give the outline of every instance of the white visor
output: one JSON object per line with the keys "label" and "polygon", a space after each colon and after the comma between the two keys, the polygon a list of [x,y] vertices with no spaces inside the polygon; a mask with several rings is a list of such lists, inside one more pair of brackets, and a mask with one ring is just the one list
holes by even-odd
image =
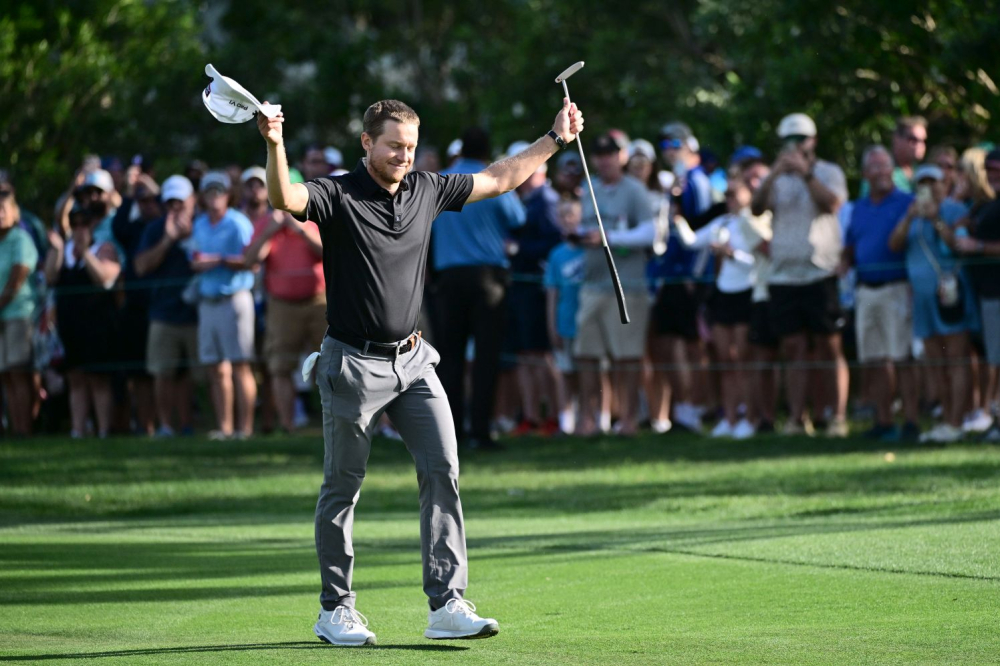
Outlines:
{"label": "white visor", "polygon": [[205,106],[214,117],[221,122],[231,124],[237,124],[250,121],[258,110],[270,119],[274,117],[282,110],[280,105],[263,105],[249,92],[234,80],[219,73],[212,64],[207,64],[205,70],[206,74],[214,79],[205,89],[202,95]]}

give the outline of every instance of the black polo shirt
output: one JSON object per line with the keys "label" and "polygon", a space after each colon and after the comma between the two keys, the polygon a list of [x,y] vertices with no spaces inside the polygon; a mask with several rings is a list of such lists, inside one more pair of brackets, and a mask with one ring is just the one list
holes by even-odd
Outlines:
{"label": "black polo shirt", "polygon": [[441,175],[433,172],[411,172],[405,176],[394,196],[375,182],[367,171],[365,160],[361,160],[353,172],[339,176],[321,178],[305,183],[310,196],[305,214],[297,219],[314,221],[319,227],[323,248],[323,260],[327,297],[327,318],[331,336],[336,337],[338,332],[377,342],[392,342],[404,339],[416,329],[422,298],[422,290],[432,222],[443,211],[461,211],[473,188],[473,176],[466,174]]}

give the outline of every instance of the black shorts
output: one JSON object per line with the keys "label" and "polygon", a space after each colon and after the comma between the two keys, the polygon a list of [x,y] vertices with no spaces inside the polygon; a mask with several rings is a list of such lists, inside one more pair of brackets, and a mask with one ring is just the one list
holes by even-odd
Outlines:
{"label": "black shorts", "polygon": [[751,318],[752,292],[751,288],[740,292],[724,292],[714,288],[709,298],[708,305],[709,320],[713,325],[728,326],[734,326],[740,324],[749,324]]}
{"label": "black shorts", "polygon": [[510,286],[507,293],[508,319],[507,335],[510,340],[510,348],[514,353],[529,352],[545,352],[551,349],[546,320],[546,296],[543,288],[539,283],[515,281]]}
{"label": "black shorts", "polygon": [[815,282],[803,285],[773,285],[769,287],[771,323],[777,336],[781,338],[802,333],[811,333],[825,335],[836,333],[842,329],[844,322],[839,300],[838,282],[836,277],[832,276]]}
{"label": "black shorts", "polygon": [[698,291],[695,286],[681,283],[664,284],[658,292],[652,308],[651,326],[654,335],[661,336],[676,336],[692,341],[700,339],[697,320],[700,303]]}
{"label": "black shorts", "polygon": [[750,344],[760,347],[775,349],[779,346],[779,340],[772,326],[769,301],[753,302],[751,306],[750,326],[748,336]]}

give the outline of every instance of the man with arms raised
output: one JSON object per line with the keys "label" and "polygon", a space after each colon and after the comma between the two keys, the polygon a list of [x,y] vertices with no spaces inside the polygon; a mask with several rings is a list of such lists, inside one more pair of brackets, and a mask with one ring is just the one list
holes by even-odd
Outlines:
{"label": "man with arms raised", "polygon": [[489,637],[499,632],[497,621],[477,616],[474,606],[463,598],[467,582],[466,544],[458,486],[457,440],[447,398],[434,371],[440,355],[416,332],[432,220],[445,210],[459,211],[466,204],[512,191],[584,128],[582,114],[565,100],[551,131],[520,154],[487,167],[481,173],[446,175],[411,171],[418,140],[419,117],[403,102],[387,100],[374,103],[365,113],[361,143],[366,155],[351,173],[291,185],[282,135],[283,115],[270,119],[258,114],[258,126],[268,146],[267,183],[272,204],[301,220],[310,219],[318,225],[323,245],[329,327],[315,371],[323,405],[325,453],[324,477],[316,512],[316,542],[322,577],[321,611],[313,632],[322,640],[339,646],[374,645],[376,636],[367,629],[367,620],[355,610],[355,595],[351,590],[354,559],[352,541],[354,508],[364,479],[373,431],[383,413],[387,413],[402,436],[416,464],[420,497],[423,586],[430,603],[429,624],[424,636],[435,639]]}

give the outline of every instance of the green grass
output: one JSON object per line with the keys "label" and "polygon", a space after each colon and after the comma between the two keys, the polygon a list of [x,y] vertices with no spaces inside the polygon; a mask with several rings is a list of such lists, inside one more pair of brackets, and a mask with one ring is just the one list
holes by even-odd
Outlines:
{"label": "green grass", "polygon": [[980,445],[893,450],[862,441],[764,439],[754,443],[719,443],[677,435],[601,441],[520,441],[498,454],[463,457],[462,486],[470,554],[470,598],[501,623],[501,635],[488,641],[430,642],[422,638],[427,607],[422,595],[415,478],[409,456],[398,442],[377,441],[357,512],[355,532],[357,608],[368,616],[381,644],[372,650],[337,650],[316,642],[310,629],[318,607],[318,574],[312,542],[312,514],[321,473],[322,442],[317,435],[242,443],[38,440],[0,443],[0,662],[132,664],[168,663],[589,664],[974,664],[1000,661],[1000,448]]}

